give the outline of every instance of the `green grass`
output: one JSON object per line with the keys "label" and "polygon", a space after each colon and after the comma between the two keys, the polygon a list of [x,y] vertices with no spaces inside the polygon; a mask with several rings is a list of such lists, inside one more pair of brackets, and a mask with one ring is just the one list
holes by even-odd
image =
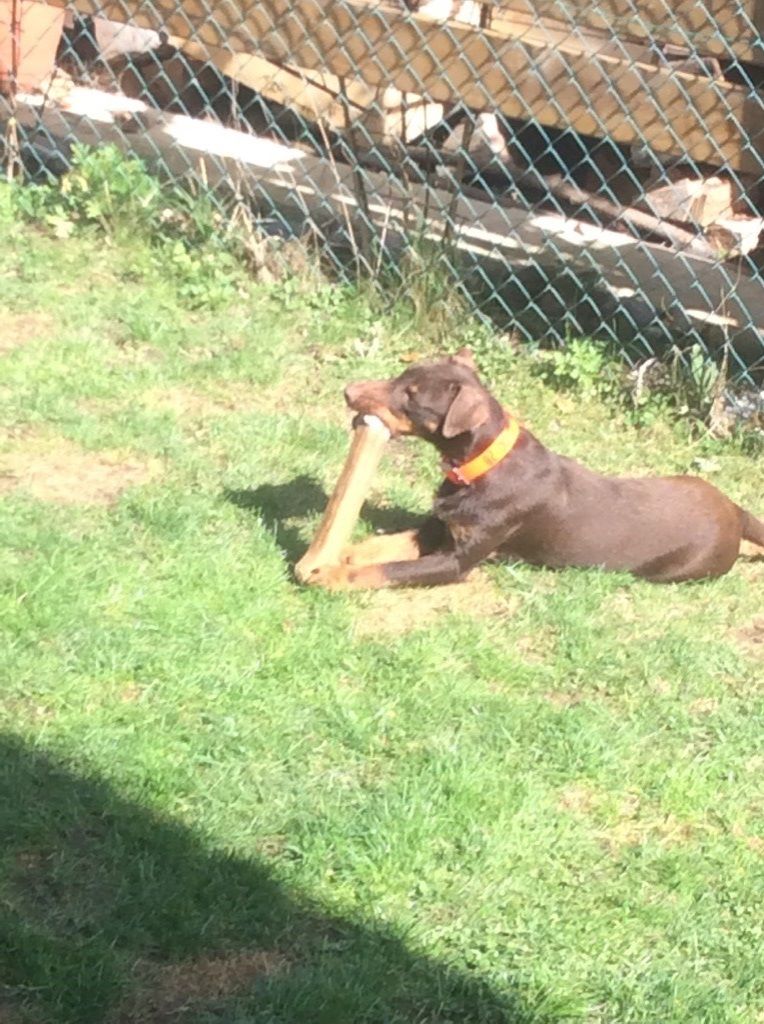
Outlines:
{"label": "green grass", "polygon": [[[761,790],[764,671],[753,625],[764,611],[762,566],[742,564],[719,582],[662,589],[616,575],[495,565],[482,572],[483,614],[461,602],[416,622],[430,595],[331,594],[297,589],[288,570],[312,534],[348,446],[341,388],[350,378],[397,372],[406,353],[428,350],[398,310],[382,318],[353,290],[290,281],[266,287],[239,280],[235,300],[189,311],[176,275],[161,272],[144,244],[84,236],[59,241],[15,222],[6,205],[0,217],[0,458],[57,457],[56,473],[78,456],[146,465],[154,474],[107,504],[48,502],[0,481],[2,738],[0,753],[0,1017],[15,1022],[243,1022],[598,1024],[749,1024],[764,1019],[764,804]],[[532,363],[477,334],[479,356],[502,397],[552,446],[606,472],[685,471],[701,459],[714,480],[737,500],[764,512],[761,467],[734,444],[692,440],[688,430],[661,423],[639,431],[599,401],[555,392],[534,376]],[[395,525],[425,510],[438,476],[435,455],[412,441],[390,447],[360,529]]]}

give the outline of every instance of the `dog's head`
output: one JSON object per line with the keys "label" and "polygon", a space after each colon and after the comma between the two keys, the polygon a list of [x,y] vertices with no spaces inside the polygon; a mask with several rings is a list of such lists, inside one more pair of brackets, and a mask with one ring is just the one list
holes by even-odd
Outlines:
{"label": "dog's head", "polygon": [[386,381],[361,381],[350,384],[345,391],[346,403],[356,413],[376,415],[394,435],[415,435],[436,443],[442,439],[448,440],[476,430],[490,418],[494,401],[478,379],[474,361],[468,349],[462,349],[453,356],[435,361],[412,365],[396,378]]}

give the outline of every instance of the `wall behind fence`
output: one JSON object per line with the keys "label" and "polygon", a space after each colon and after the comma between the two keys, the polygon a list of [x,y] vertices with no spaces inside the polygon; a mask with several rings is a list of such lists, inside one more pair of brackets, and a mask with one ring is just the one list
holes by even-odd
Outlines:
{"label": "wall behind fence", "polygon": [[69,4],[55,72],[31,89],[19,66],[34,38],[21,22],[30,10],[63,5],[0,0],[0,70],[6,69],[3,119],[15,111],[21,155],[30,173],[62,170],[71,140],[116,142],[174,178],[192,173],[210,188],[234,188],[261,213],[264,230],[314,234],[335,274],[347,277],[393,269],[409,247],[439,262],[473,309],[523,338],[561,343],[574,334],[610,339],[633,363],[672,348],[700,345],[718,359],[726,355],[729,377],[762,386],[764,365],[764,0],[665,3],[661,0],[506,0],[500,7],[466,0],[431,0],[406,6],[383,0],[262,0],[240,3],[193,0],[77,0]]}

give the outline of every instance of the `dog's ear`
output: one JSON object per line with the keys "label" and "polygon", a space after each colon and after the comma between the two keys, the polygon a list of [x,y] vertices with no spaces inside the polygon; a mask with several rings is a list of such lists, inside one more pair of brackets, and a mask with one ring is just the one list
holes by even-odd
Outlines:
{"label": "dog's ear", "polygon": [[489,418],[489,406],[484,392],[478,387],[465,384],[459,386],[444,419],[442,426],[442,434],[444,438],[450,438],[469,430],[473,430],[482,425]]}
{"label": "dog's ear", "polygon": [[477,367],[471,350],[467,347],[463,347],[450,357],[451,362],[458,363],[467,367],[474,372],[477,372]]}

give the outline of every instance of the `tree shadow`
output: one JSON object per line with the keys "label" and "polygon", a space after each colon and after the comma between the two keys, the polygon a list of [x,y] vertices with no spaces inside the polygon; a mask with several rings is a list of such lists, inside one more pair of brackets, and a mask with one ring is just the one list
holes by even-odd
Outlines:
{"label": "tree shadow", "polygon": [[[307,475],[301,475],[283,484],[264,484],[252,489],[223,491],[225,499],[239,508],[257,513],[273,529],[278,546],[284,550],[290,563],[294,564],[304,552],[307,546],[298,524],[294,522],[323,511],[329,500],[325,491],[315,479]],[[361,512],[361,519],[370,525],[375,532],[391,532],[413,528],[424,522],[427,517],[395,507],[385,507],[364,503]]]}
{"label": "tree shadow", "polygon": [[64,1024],[212,1021],[354,1024],[458,1021],[462,1024],[542,1024],[538,1011],[518,993],[498,993],[483,981],[414,952],[388,929],[371,927],[327,913],[286,891],[264,859],[240,857],[210,848],[188,828],[122,798],[109,783],[74,772],[67,765],[11,736],[0,735],[0,833],[3,837],[2,907],[0,914],[0,1019],[20,1020],[26,1014]]}

